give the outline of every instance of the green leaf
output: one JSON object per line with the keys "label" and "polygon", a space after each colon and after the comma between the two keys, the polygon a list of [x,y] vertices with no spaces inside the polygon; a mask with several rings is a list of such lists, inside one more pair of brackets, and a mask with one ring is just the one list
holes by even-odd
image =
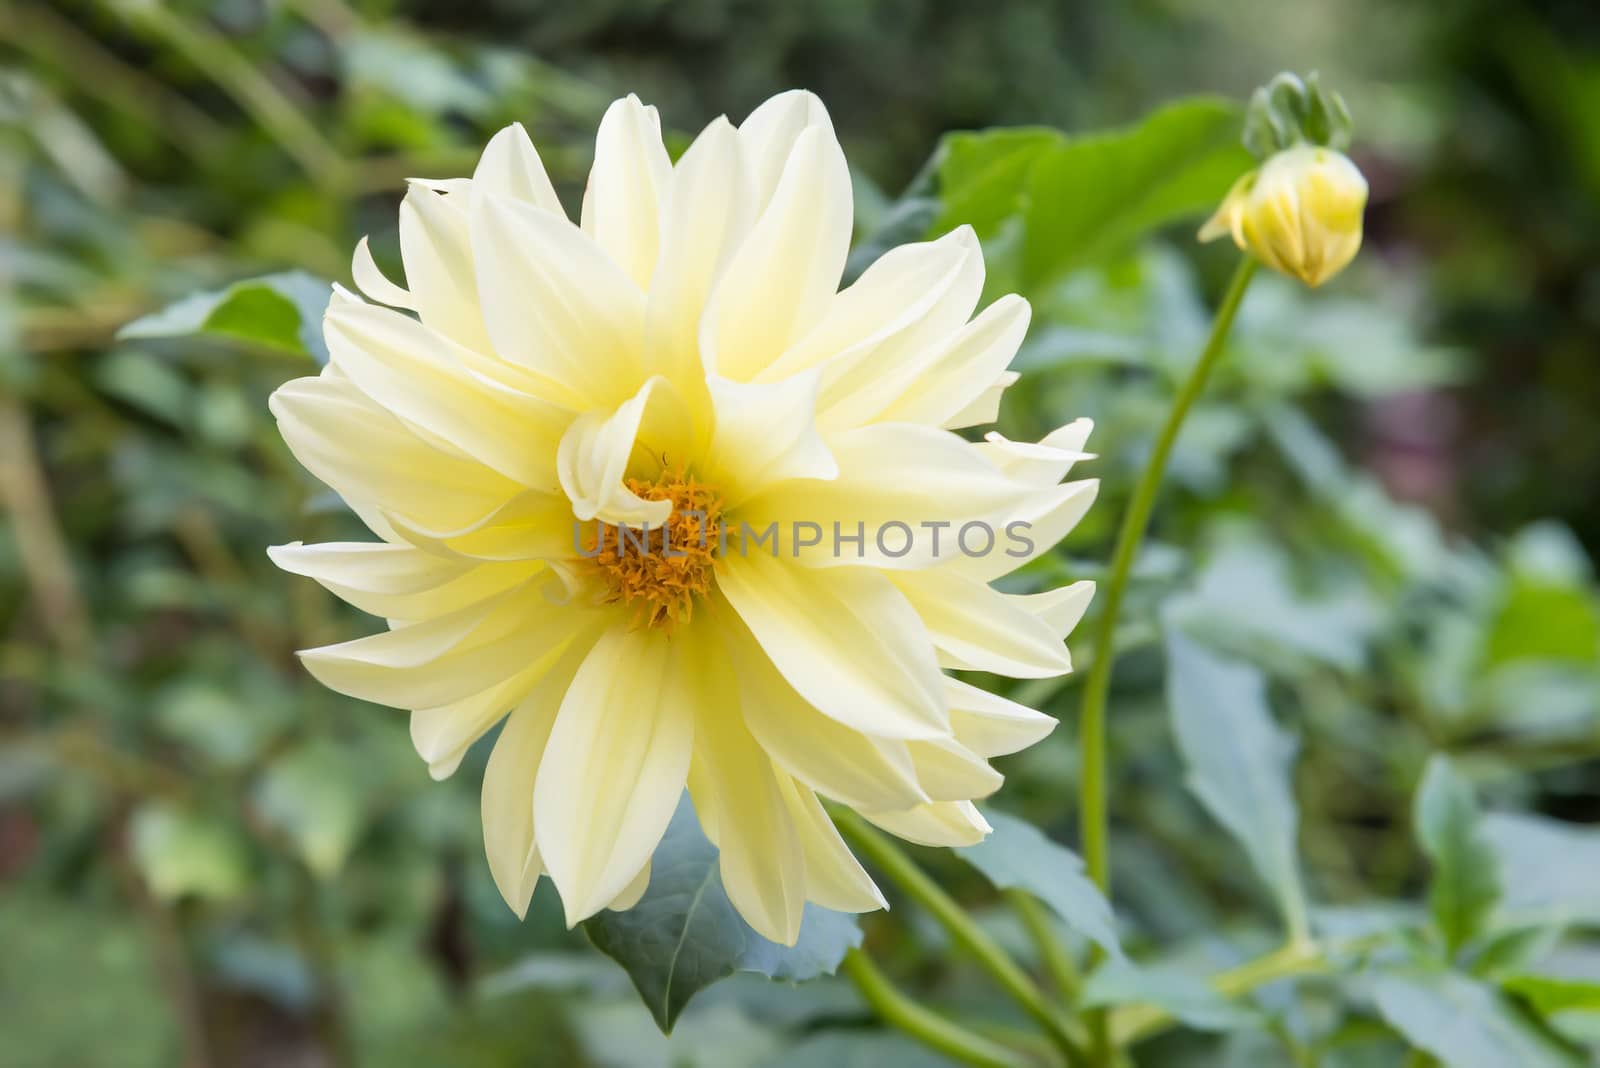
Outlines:
{"label": "green leaf", "polygon": [[161,310],[126,325],[118,333],[119,339],[161,339],[208,336],[251,343],[291,354],[310,356],[322,364],[329,358],[321,333],[321,320],[332,290],[327,282],[302,271],[289,271],[237,282],[222,289],[192,294]]}
{"label": "green leaf", "polygon": [[1004,220],[1023,211],[1025,204],[1023,197],[1033,168],[1046,152],[1066,145],[1067,137],[1059,131],[1047,128],[998,128],[985,131],[953,133],[945,136],[938,152],[938,186],[943,207],[936,228],[944,232],[964,223],[973,227],[981,237],[990,237]]}
{"label": "green leaf", "polygon": [[1503,926],[1539,926],[1565,924],[1600,925],[1600,831],[1528,814],[1490,813],[1482,818],[1483,833],[1504,874],[1501,899],[1494,921]]}
{"label": "green leaf", "polygon": [[1026,194],[1026,237],[1023,256],[1024,280],[1034,285],[1115,254],[1153,228],[1214,210],[1230,187],[1254,162],[1239,141],[1241,114],[1237,106],[1224,100],[1199,98],[1164,107],[1130,128],[1072,138],[1042,152],[1029,169]]}
{"label": "green leaf", "polygon": [[1418,841],[1434,866],[1429,895],[1430,909],[1450,955],[1481,931],[1499,896],[1498,861],[1481,831],[1478,808],[1471,786],[1444,755],[1435,755],[1428,763],[1414,803],[1414,826]]}
{"label": "green leaf", "polygon": [[1209,1031],[1221,1031],[1250,1026],[1256,1022],[1256,1014],[1230,1001],[1197,977],[1168,968],[1137,966],[1125,959],[1109,961],[1091,975],[1082,988],[1078,1003],[1083,1009],[1141,1002],[1156,1005],[1193,1029]]}
{"label": "green leaf", "polygon": [[1543,1016],[1559,1012],[1600,1012],[1600,982],[1576,978],[1536,974],[1521,974],[1501,980],[1501,989],[1527,1002]]}
{"label": "green leaf", "polygon": [[190,896],[219,900],[233,899],[242,893],[248,882],[248,858],[241,838],[230,824],[207,812],[164,801],[150,801],[141,806],[131,821],[132,854],[153,895],[166,901]]}
{"label": "green leaf", "polygon": [[633,908],[620,912],[605,911],[584,922],[584,929],[597,948],[623,965],[662,1032],[669,1032],[685,1005],[697,992],[737,971],[749,971],[777,979],[801,981],[833,973],[847,951],[860,943],[861,933],[855,917],[807,904],[797,945],[788,948],[763,938],[746,924],[731,904],[720,881],[717,850],[701,832],[692,806],[685,796],[653,856],[650,881],[643,897]]}
{"label": "green leaf", "polygon": [[1189,786],[1214,817],[1238,840],[1275,898],[1291,934],[1304,933],[1307,907],[1296,850],[1297,808],[1289,780],[1296,742],[1276,725],[1267,706],[1264,677],[1256,668],[1206,650],[1171,625],[1167,626],[1167,693],[1173,729],[1187,769]]}
{"label": "green leaf", "polygon": [[1495,989],[1452,971],[1391,973],[1377,976],[1372,991],[1380,1013],[1411,1045],[1438,1058],[1448,1068],[1574,1068],[1584,1062],[1541,1024]]}
{"label": "green leaf", "polygon": [[994,831],[978,845],[961,848],[956,851],[999,889],[1022,889],[1036,896],[1066,924],[1117,957],[1122,955],[1111,907],[1094,883],[1085,875],[1083,861],[1071,851],[1053,841],[1028,821],[992,809],[984,813]]}
{"label": "green leaf", "polygon": [[363,825],[362,799],[353,759],[338,747],[328,743],[310,743],[274,760],[255,789],[254,802],[263,820],[289,837],[307,866],[320,878],[330,878],[340,871]]}

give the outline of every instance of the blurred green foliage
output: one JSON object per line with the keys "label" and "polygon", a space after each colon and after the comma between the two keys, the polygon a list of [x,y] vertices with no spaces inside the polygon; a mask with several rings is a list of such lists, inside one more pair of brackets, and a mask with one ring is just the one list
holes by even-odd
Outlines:
{"label": "blurred green foliage", "polygon": [[[1137,1046],[1139,1065],[1399,1065],[1405,1042],[1455,1066],[1565,1063],[1599,1038],[1600,833],[1574,827],[1600,815],[1600,606],[1590,557],[1600,546],[1600,299],[1600,18],[1588,4],[1208,3],[735,3],[731,0],[347,4],[340,0],[0,0],[0,945],[0,1065],[171,1064],[926,1065],[940,1060],[880,1029],[842,979],[788,987],[742,975],[706,990],[663,1039],[620,970],[565,930],[548,889],[519,924],[489,884],[476,821],[483,746],[448,783],[431,784],[398,715],[355,705],[309,682],[291,653],[362,627],[318,589],[275,573],[265,544],[361,535],[354,520],[292,464],[265,411],[268,392],[314,365],[317,309],[361,234],[395,267],[395,207],[405,177],[465,174],[494,128],[523,120],[570,204],[582,188],[594,123],[611,97],[632,90],[661,105],[675,148],[718,111],[738,117],[774,90],[804,84],[828,101],[854,164],[861,254],[967,221],[984,235],[993,292],[1021,289],[1036,309],[1001,429],[1029,440],[1077,415],[1093,416],[1102,500],[1065,548],[1018,583],[1094,576],[1155,428],[1202,341],[1229,250],[1193,246],[1190,223],[1244,164],[1236,109],[1210,98],[1154,109],[1193,92],[1238,100],[1275,69],[1320,67],[1358,115],[1357,157],[1373,184],[1367,248],[1348,277],[1316,295],[1267,277],[1251,291],[1218,377],[1186,426],[1128,608],[1112,716],[1117,920],[1132,966],[1095,975],[1084,999],[1154,1003],[1189,1025]],[[1027,1023],[909,906],[864,923],[871,955],[918,995],[1005,1036]],[[1039,747],[1009,759],[1001,805],[1071,842],[1076,690],[1071,676],[1012,690],[1067,724]],[[1272,945],[1278,912],[1298,910],[1380,976],[1317,978],[1228,1002],[1197,977]],[[1024,877],[944,854],[917,854],[1031,968],[1033,946],[988,883]],[[1205,749],[1205,726],[1225,711],[1296,801],[1268,812]],[[1175,131],[1152,152],[1129,131],[1140,118]],[[1210,817],[1258,847],[1241,852]]]}

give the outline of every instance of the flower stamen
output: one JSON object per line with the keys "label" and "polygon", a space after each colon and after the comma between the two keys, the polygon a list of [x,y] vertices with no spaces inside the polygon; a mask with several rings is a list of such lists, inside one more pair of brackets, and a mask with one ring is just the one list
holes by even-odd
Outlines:
{"label": "flower stamen", "polygon": [[670,629],[691,619],[695,598],[708,592],[713,581],[715,560],[722,536],[722,504],[716,492],[683,470],[668,468],[654,480],[627,478],[624,485],[643,500],[670,500],[674,509],[663,528],[620,526],[598,522],[584,537],[582,565],[603,578],[608,588],[602,602],[636,605],[635,625]]}

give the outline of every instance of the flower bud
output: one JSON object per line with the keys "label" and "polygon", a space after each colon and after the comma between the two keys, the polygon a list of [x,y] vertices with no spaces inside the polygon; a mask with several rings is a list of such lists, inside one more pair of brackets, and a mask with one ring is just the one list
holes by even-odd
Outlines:
{"label": "flower bud", "polygon": [[1274,269],[1316,287],[1341,271],[1357,253],[1362,240],[1362,217],[1368,193],[1366,179],[1343,153],[1324,146],[1302,143],[1273,154],[1260,168],[1243,176],[1228,193],[1218,210],[1199,232],[1199,239],[1205,242],[1230,233],[1239,248],[1249,252]]}

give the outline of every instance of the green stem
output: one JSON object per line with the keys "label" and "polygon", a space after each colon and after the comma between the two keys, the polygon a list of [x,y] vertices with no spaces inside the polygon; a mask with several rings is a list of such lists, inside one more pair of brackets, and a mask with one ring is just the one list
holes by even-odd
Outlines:
{"label": "green stem", "polygon": [[1173,404],[1135,488],[1122,523],[1100,599],[1094,633],[1093,658],[1085,684],[1080,716],[1080,743],[1082,766],[1080,790],[1081,838],[1088,872],[1103,891],[1110,890],[1107,799],[1106,708],[1114,656],[1116,625],[1130,570],[1143,538],[1168,459],[1186,417],[1223,350],[1223,344],[1258,262],[1247,255],[1239,262],[1214,321],[1209,339]]}
{"label": "green stem", "polygon": [[935,1050],[959,1062],[984,1068],[1024,1068],[1029,1062],[1013,1051],[955,1024],[913,1000],[896,988],[862,951],[853,948],[845,957],[840,969],[855,985],[866,1001],[881,1019]]}
{"label": "green stem", "polygon": [[1052,924],[1048,912],[1038,899],[1025,891],[1012,889],[1004,892],[1039,951],[1041,962],[1061,996],[1069,1001],[1076,997],[1081,981],[1080,974],[1068,948]]}
{"label": "green stem", "polygon": [[[1291,941],[1277,950],[1217,974],[1210,981],[1210,985],[1225,997],[1234,998],[1281,979],[1323,971],[1327,963],[1321,948],[1312,941]],[[1132,1005],[1116,1010],[1111,1017],[1110,1030],[1115,1044],[1122,1046],[1153,1036],[1173,1025],[1174,1019],[1163,1009],[1150,1005]]]}
{"label": "green stem", "polygon": [[1070,1064],[1083,1064],[1085,1055],[1080,1042],[1033,981],[973,919],[970,915],[909,858],[901,849],[852,811],[841,809],[834,813],[838,828],[861,853],[916,902],[928,910],[958,945],[966,949],[1012,998],[1040,1024]]}

